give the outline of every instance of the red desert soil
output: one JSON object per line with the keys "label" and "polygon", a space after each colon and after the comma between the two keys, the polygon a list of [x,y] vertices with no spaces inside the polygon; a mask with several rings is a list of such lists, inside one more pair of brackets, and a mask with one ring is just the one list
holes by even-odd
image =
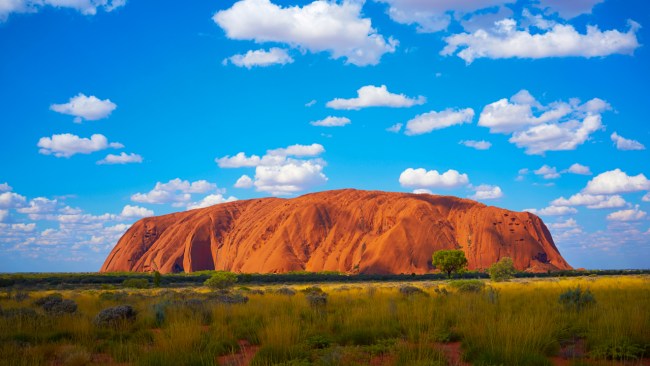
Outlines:
{"label": "red desert soil", "polygon": [[380,274],[389,273],[432,273],[431,257],[434,251],[445,249],[462,249],[468,259],[470,269],[486,268],[502,257],[512,257],[517,269],[538,272],[572,269],[559,253],[547,228],[539,217],[527,212],[514,212],[458,197],[346,189],[309,194],[291,199],[269,198],[246,200],[220,204],[209,207],[138,220],[122,237],[107,258],[100,271],[159,271],[163,273],[211,270],[257,273],[278,273],[301,270]]}

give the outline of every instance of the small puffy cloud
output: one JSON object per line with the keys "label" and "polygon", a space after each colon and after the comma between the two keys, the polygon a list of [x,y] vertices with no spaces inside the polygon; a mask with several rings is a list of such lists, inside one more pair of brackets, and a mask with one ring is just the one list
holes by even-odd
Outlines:
{"label": "small puffy cloud", "polygon": [[191,203],[187,207],[188,210],[207,207],[226,202],[230,202],[238,200],[235,196],[231,196],[227,198],[220,194],[212,194],[205,197],[200,201]]}
{"label": "small puffy cloud", "polygon": [[3,192],[12,191],[13,188],[6,182],[0,184],[0,192]]}
{"label": "small puffy cloud", "polygon": [[538,169],[534,171],[534,174],[543,176],[544,179],[555,179],[560,177],[560,175],[555,167],[551,167],[547,165],[544,165]]}
{"label": "small puffy cloud", "polygon": [[397,123],[387,128],[386,131],[394,133],[399,133],[404,124],[401,123]]}
{"label": "small puffy cloud", "polygon": [[634,207],[636,208],[630,209],[617,211],[612,213],[607,216],[607,220],[614,221],[638,221],[644,219],[647,215],[645,211],[640,210],[638,205]]}
{"label": "small puffy cloud", "polygon": [[28,206],[16,209],[18,212],[26,214],[32,214],[39,215],[51,213],[55,212],[57,210],[58,202],[56,199],[51,200],[47,198],[43,197],[38,197],[31,200],[30,201]]}
{"label": "small puffy cloud", "polygon": [[267,51],[262,49],[260,50],[250,50],[244,54],[236,54],[224,60],[224,64],[230,63],[236,66],[250,69],[254,67],[265,67],[275,65],[283,65],[294,62],[294,59],[289,55],[285,49],[273,47]]}
{"label": "small puffy cloud", "polygon": [[478,125],[489,128],[491,133],[511,134],[509,141],[519,147],[526,149],[526,153],[542,155],[547,151],[557,151],[574,150],[590,138],[591,134],[603,128],[601,114],[611,108],[608,103],[598,98],[594,98],[582,104],[575,97],[567,102],[554,102],[547,105],[541,105],[527,90],[522,90],[508,99],[504,98],[493,103],[486,105],[480,115]]}
{"label": "small puffy cloud", "polygon": [[483,140],[478,141],[474,140],[464,140],[459,142],[459,144],[476,149],[477,150],[489,150],[492,145],[490,142]]}
{"label": "small puffy cloud", "polygon": [[500,187],[491,185],[483,184],[472,188],[475,190],[475,193],[469,197],[476,200],[482,200],[497,199],[503,197],[503,193]]}
{"label": "small puffy cloud", "polygon": [[240,0],[228,9],[217,12],[212,19],[225,31],[227,38],[239,40],[250,40],[260,43],[268,42],[285,44],[299,49],[314,52],[329,52],[334,59],[343,58],[350,64],[361,66],[377,64],[385,53],[394,52],[398,42],[391,38],[386,39],[373,28],[370,19],[361,17],[362,2],[354,1],[345,1],[341,3],[325,1],[315,1],[302,7],[298,6],[281,7],[268,0]]}
{"label": "small puffy cloud", "polygon": [[154,215],[154,211],[139,206],[125,205],[121,213],[121,216],[125,218],[136,218],[149,217]]}
{"label": "small puffy cloud", "polygon": [[524,211],[530,212],[537,215],[548,216],[564,216],[573,214],[578,213],[576,209],[572,207],[562,206],[550,206],[539,210],[535,209],[524,209]]}
{"label": "small puffy cloud", "polygon": [[584,193],[591,194],[612,194],[650,190],[650,180],[648,180],[644,174],[639,174],[635,176],[629,176],[618,168],[613,170],[602,173],[598,175],[588,182],[586,187],[583,190]]}
{"label": "small puffy cloud", "polygon": [[467,174],[462,174],[455,170],[451,169],[441,174],[436,170],[427,171],[422,168],[415,169],[409,168],[402,172],[399,178],[399,182],[403,187],[422,188],[455,188],[469,184],[469,179]]}
{"label": "small puffy cloud", "polygon": [[292,159],[278,165],[258,166],[255,173],[255,180],[254,184],[258,191],[268,192],[274,195],[286,195],[305,190],[318,185],[321,185],[327,182],[327,178],[322,172],[324,165],[322,162],[315,160],[298,160]]}
{"label": "small puffy cloud", "polygon": [[642,198],[642,201],[645,202],[650,202],[650,192],[646,193]]}
{"label": "small puffy cloud", "polygon": [[627,139],[621,136],[614,132],[610,137],[613,142],[618,150],[645,150],[645,146],[639,142],[635,140]]}
{"label": "small puffy cloud", "polygon": [[93,152],[104,150],[110,148],[123,148],[124,144],[113,142],[109,143],[106,137],[100,134],[94,134],[89,138],[82,138],[76,135],[67,133],[63,134],[56,134],[51,137],[42,137],[36,145],[40,148],[39,153],[46,155],[53,155],[57,157],[70,157],[76,154],[89,154]]}
{"label": "small puffy cloud", "polygon": [[218,165],[223,168],[255,167],[255,175],[254,180],[247,176],[243,176],[236,182],[236,187],[241,188],[250,187],[251,180],[257,191],[266,192],[276,195],[287,195],[302,191],[327,182],[327,178],[322,171],[326,164],[324,160],[316,157],[326,151],[322,145],[314,143],[310,145],[297,144],[282,148],[268,150],[264,156],[253,155],[248,157],[243,151],[232,157],[228,156],[215,159]]}
{"label": "small puffy cloud", "polygon": [[447,109],[440,112],[432,111],[427,113],[421,114],[410,120],[406,124],[405,135],[416,135],[428,133],[434,130],[446,128],[455,125],[471,122],[474,116],[474,110],[470,108],[464,109]]}
{"label": "small puffy cloud", "polygon": [[316,156],[321,154],[326,151],[323,146],[319,144],[315,143],[310,145],[305,145],[297,144],[289,146],[285,148],[273,149],[267,151],[267,155],[276,156],[296,156],[300,157],[307,156]]}
{"label": "small puffy cloud", "polygon": [[356,110],[369,107],[384,107],[401,108],[424,104],[427,98],[420,96],[413,98],[408,97],[404,94],[395,94],[388,91],[386,85],[377,86],[367,85],[357,90],[357,97],[348,99],[336,98],[328,102],[326,106],[333,109]]}
{"label": "small puffy cloud", "polygon": [[588,166],[585,166],[578,163],[573,163],[567,170],[567,172],[580,175],[591,175],[593,174]]}
{"label": "small puffy cloud", "polygon": [[225,156],[221,158],[216,158],[215,161],[219,167],[224,168],[232,168],[249,167],[253,167],[259,165],[261,161],[260,157],[256,155],[253,155],[249,157],[243,152],[239,152],[239,153],[233,156]]}
{"label": "small puffy cloud", "polygon": [[610,196],[604,195],[595,195],[579,193],[573,195],[568,199],[561,197],[551,202],[551,205],[556,206],[587,206],[587,208],[593,209],[616,208],[625,206],[626,202],[620,195],[614,195]]}
{"label": "small puffy cloud", "polygon": [[553,223],[549,224],[548,227],[552,229],[568,229],[577,228],[578,226],[577,222],[574,218],[570,218],[564,221],[560,221]]}
{"label": "small puffy cloud", "polygon": [[514,19],[503,19],[494,23],[494,27],[487,29],[480,29],[470,33],[455,34],[445,38],[446,45],[440,53],[444,56],[456,55],[470,64],[477,58],[501,59],[506,58],[521,58],[536,59],[554,57],[583,57],[587,58],[608,56],[614,54],[620,54],[631,55],[640,46],[635,33],[640,29],[640,25],[630,20],[628,32],[622,32],[615,30],[601,31],[597,26],[587,26],[587,32],[583,34],[579,33],[572,25],[564,24],[555,24],[552,28],[536,33],[531,33],[529,29],[521,29]]}
{"label": "small puffy cloud", "polygon": [[111,12],[115,9],[125,5],[126,0],[38,0],[4,0],[0,2],[0,21],[5,21],[10,14],[15,13],[33,13],[37,12],[42,8],[48,6],[59,8],[69,8],[77,11],[84,15],[95,15],[100,8],[107,12]]}
{"label": "small puffy cloud", "polygon": [[304,105],[306,106],[304,107],[310,107],[314,106],[317,102],[316,100],[312,100],[310,101]]}
{"label": "small puffy cloud", "polygon": [[417,189],[413,190],[413,193],[416,194],[432,194],[434,193],[430,190],[428,189],[424,189],[420,188],[422,189]]}
{"label": "small puffy cloud", "polygon": [[310,122],[310,124],[314,126],[329,127],[333,127],[344,126],[350,123],[351,123],[350,119],[345,117],[339,117],[329,116],[321,120],[315,121]]}
{"label": "small puffy cloud", "polygon": [[388,14],[392,20],[398,23],[410,25],[413,24],[417,25],[417,31],[421,33],[426,33],[437,32],[446,29],[450,23],[452,18],[452,14],[456,13],[457,16],[483,9],[515,2],[515,0],[464,0],[442,1],[412,0],[375,0],[389,5]]}
{"label": "small puffy cloud", "polygon": [[81,93],[69,99],[69,103],[61,104],[51,104],[50,109],[59,113],[75,116],[74,123],[80,123],[84,120],[89,120],[89,121],[102,119],[108,117],[118,106],[108,99],[102,100],[94,96],[87,96]]}
{"label": "small puffy cloud", "polygon": [[251,188],[253,185],[253,180],[247,175],[243,175],[235,182],[234,187],[238,188],[242,188],[246,189],[247,188]]}
{"label": "small puffy cloud", "polygon": [[120,155],[109,154],[103,159],[98,161],[97,164],[101,165],[120,164],[136,163],[140,163],[144,160],[140,155],[133,153],[128,154],[124,152],[120,153]]}
{"label": "small puffy cloud", "polygon": [[131,200],[135,202],[155,204],[171,204],[175,206],[179,206],[191,200],[191,194],[204,193],[217,189],[216,184],[203,180],[191,182],[177,178],[165,183],[157,182],[154,188],[150,191],[146,193],[137,193],[131,196]]}
{"label": "small puffy cloud", "polygon": [[22,207],[26,201],[26,197],[13,192],[5,192],[0,194],[0,209],[5,209]]}

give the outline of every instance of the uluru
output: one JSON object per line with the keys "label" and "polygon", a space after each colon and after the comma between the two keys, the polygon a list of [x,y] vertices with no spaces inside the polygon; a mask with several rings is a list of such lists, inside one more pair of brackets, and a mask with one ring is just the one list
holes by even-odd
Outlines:
{"label": "uluru", "polygon": [[189,272],[205,270],[223,270],[246,273],[280,273],[292,271],[336,271],[348,273],[385,274],[414,273],[419,274],[436,272],[430,261],[435,250],[458,249],[465,251],[469,269],[485,269],[503,257],[511,257],[517,270],[536,272],[564,270],[572,268],[561,256],[548,229],[540,218],[530,212],[515,212],[452,196],[345,189],[313,193],[290,199],[266,198],[236,201],[188,211],[141,219],[129,228],[110,253],[101,268],[101,272],[130,271]]}

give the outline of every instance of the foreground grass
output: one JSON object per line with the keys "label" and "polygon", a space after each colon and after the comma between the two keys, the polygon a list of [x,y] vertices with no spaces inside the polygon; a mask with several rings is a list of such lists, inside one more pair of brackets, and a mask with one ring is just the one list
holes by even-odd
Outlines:
{"label": "foreground grass", "polygon": [[[235,289],[249,298],[248,303],[228,305],[211,300],[209,290],[202,288],[129,290],[68,290],[60,292],[64,298],[74,300],[78,306],[77,313],[66,315],[46,315],[32,301],[53,291],[30,292],[28,299],[21,300],[15,292],[5,295],[0,302],[4,316],[0,316],[0,352],[2,365],[75,365],[98,364],[159,365],[214,365],[239,352],[242,342],[255,349],[252,365],[358,365],[375,364],[398,365],[449,365],[452,361],[439,347],[441,343],[461,341],[465,362],[476,365],[551,365],[551,356],[564,356],[570,364],[639,365],[650,350],[650,276],[622,276],[614,277],[528,280],[500,283],[485,282],[487,287],[472,292],[445,282],[419,282],[414,285],[424,291],[406,295],[398,289],[405,283],[326,285],[319,287],[328,294],[326,304],[310,304],[308,296],[299,291],[307,285],[292,286],[297,293],[291,296],[277,291],[278,285]],[[130,303],[138,312],[137,318],[109,327],[97,327],[92,320],[103,308]],[[560,294],[577,286],[590,289],[596,299],[595,303],[580,310],[563,307],[558,301]],[[32,308],[37,314],[10,315],[11,309]]]}

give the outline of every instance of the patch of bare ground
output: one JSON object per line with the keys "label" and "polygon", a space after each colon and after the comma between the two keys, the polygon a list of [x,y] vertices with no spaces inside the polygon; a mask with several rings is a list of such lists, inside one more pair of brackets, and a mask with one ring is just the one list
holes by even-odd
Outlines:
{"label": "patch of bare ground", "polygon": [[246,340],[239,340],[238,342],[239,348],[238,352],[227,355],[219,356],[217,359],[219,365],[224,366],[249,366],[260,346],[252,345]]}

